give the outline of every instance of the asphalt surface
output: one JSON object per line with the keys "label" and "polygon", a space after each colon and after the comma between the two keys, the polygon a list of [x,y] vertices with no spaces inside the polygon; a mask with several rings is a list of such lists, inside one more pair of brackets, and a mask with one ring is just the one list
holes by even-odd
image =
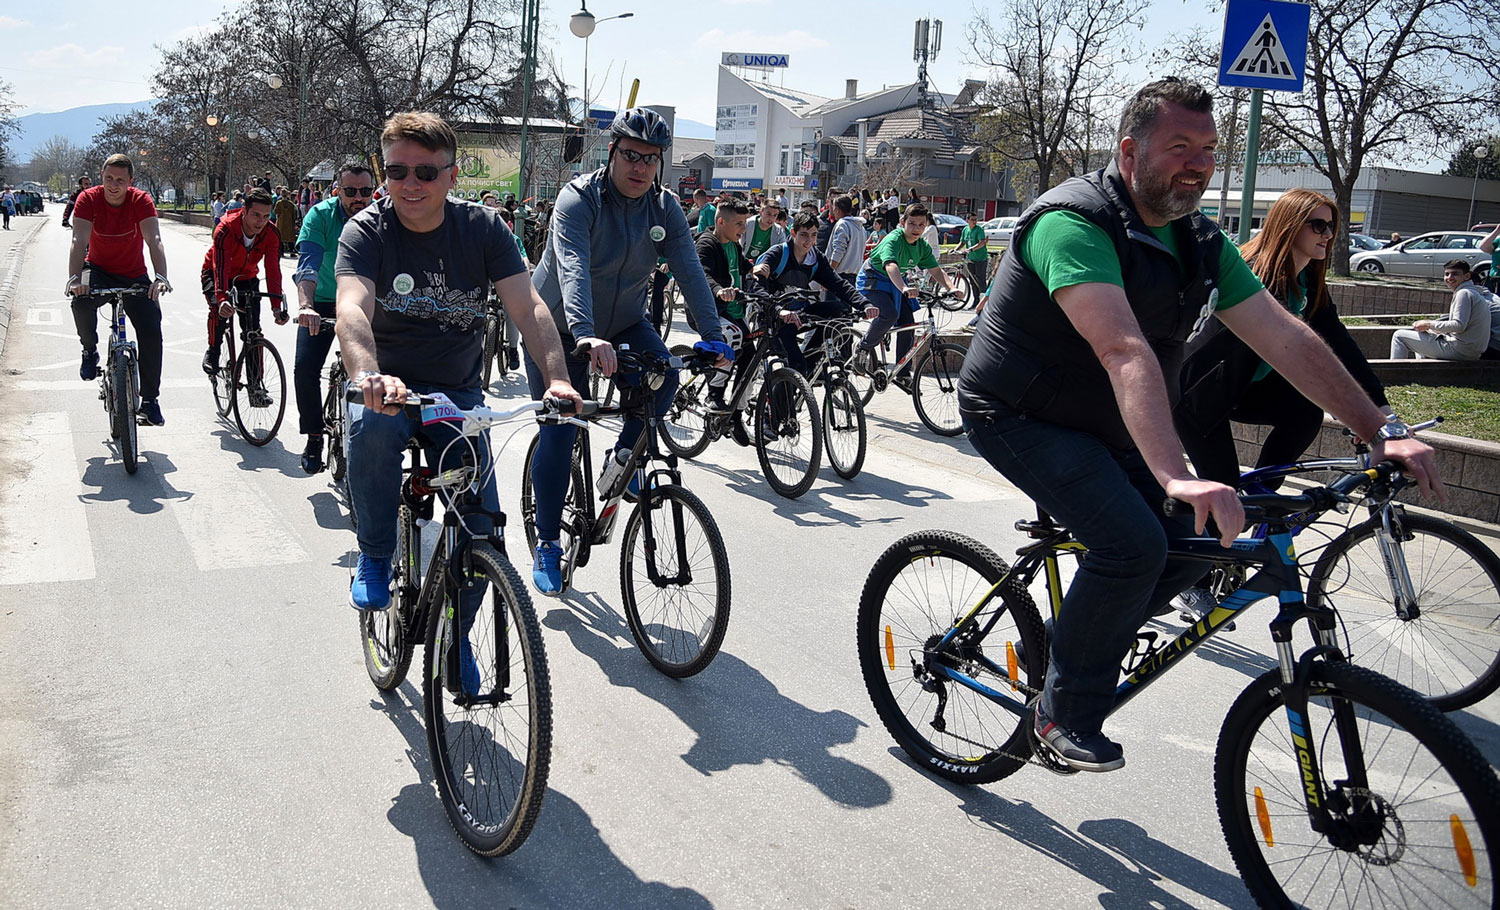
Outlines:
{"label": "asphalt surface", "polygon": [[[300,473],[294,408],[276,441],[254,450],[217,417],[201,370],[205,308],[195,286],[208,232],[167,223],[167,253],[177,292],[166,299],[165,428],[141,428],[141,471],[127,477],[109,440],[95,385],[77,380],[78,346],[62,292],[67,241],[53,208],[16,278],[0,378],[0,907],[871,907],[946,905],[1070,908],[1251,907],[1224,847],[1211,793],[1212,757],[1220,721],[1238,691],[1273,664],[1262,606],[1115,716],[1106,729],[1126,746],[1130,764],[1118,773],[1057,778],[1035,767],[983,788],[952,786],[917,771],[882,728],[862,684],[852,638],[858,594],[877,555],[903,534],[923,528],[961,529],[1006,555],[1021,543],[1011,524],[1031,510],[966,444],[928,435],[898,392],[877,397],[865,473],[846,483],[825,466],[814,489],[796,502],[774,496],[749,451],[723,440],[683,471],[685,482],[710,505],[728,543],[734,604],[724,651],[702,675],[681,682],[660,676],[638,655],[622,617],[614,546],[583,570],[569,599],[536,598],[553,679],[554,729],[550,785],[537,829],[517,853],[494,861],[473,857],[452,834],[435,792],[414,674],[395,696],[382,697],[365,677],[355,619],[346,602],[353,546],[346,510],[326,480]],[[1500,752],[1500,702],[1494,697],[1460,719],[1493,760]],[[501,458],[502,502],[514,511],[528,428],[512,439]],[[295,331],[264,320],[290,367]],[[524,537],[513,522],[511,552],[525,575]],[[496,390],[519,397],[525,382],[513,376]]]}

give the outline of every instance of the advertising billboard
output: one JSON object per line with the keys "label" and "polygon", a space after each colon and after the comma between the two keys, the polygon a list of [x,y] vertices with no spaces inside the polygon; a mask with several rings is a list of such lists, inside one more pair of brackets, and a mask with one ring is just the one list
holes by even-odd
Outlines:
{"label": "advertising billboard", "polygon": [[508,149],[467,146],[459,146],[457,161],[459,173],[454,194],[465,199],[478,200],[484,191],[491,190],[503,196],[508,192],[520,197],[519,161],[517,155]]}

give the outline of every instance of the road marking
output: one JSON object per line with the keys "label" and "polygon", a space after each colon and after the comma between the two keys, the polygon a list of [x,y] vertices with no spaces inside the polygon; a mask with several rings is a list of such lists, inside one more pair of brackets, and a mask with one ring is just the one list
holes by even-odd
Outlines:
{"label": "road marking", "polygon": [[191,496],[169,500],[165,508],[176,518],[200,571],[297,563],[310,558],[297,535],[253,482],[255,474],[240,469],[242,450],[252,448],[235,434],[227,450],[214,430],[219,424],[205,425],[202,412],[176,409],[165,412],[169,427],[192,427],[184,432],[167,434],[151,448],[165,453],[177,470],[166,476],[175,490],[192,491]]}
{"label": "road marking", "polygon": [[32,306],[27,311],[27,325],[32,326],[46,325],[50,326],[63,324],[62,312],[61,308]]}
{"label": "road marking", "polygon": [[[69,380],[37,380],[26,379],[15,381],[14,386],[18,391],[43,392],[88,391],[98,394],[98,381]],[[209,393],[206,378],[193,379],[189,378],[164,378],[161,383],[162,389],[175,389],[200,388]]]}
{"label": "road marking", "polygon": [[0,491],[0,514],[14,521],[0,539],[0,585],[40,584],[94,579],[96,572],[84,503],[80,497],[84,492],[78,470],[68,412],[33,413],[20,421],[7,421],[1,431],[17,463],[31,466],[23,479],[9,481]]}

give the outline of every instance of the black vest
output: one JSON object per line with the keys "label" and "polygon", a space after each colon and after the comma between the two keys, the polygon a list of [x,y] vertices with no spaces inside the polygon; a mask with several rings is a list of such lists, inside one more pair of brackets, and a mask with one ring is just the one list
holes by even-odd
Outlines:
{"label": "black vest", "polygon": [[[1076,330],[1036,274],[1014,253],[1003,258],[993,292],[965,360],[958,388],[962,409],[983,415],[998,404],[1052,423],[1084,430],[1121,449],[1135,448],[1123,421],[1108,375],[1090,346]],[[1060,209],[1075,212],[1099,226],[1112,239],[1121,267],[1125,292],[1142,333],[1160,361],[1170,399],[1175,402],[1185,339],[1212,311],[1224,236],[1216,224],[1196,212],[1172,222],[1181,263],[1147,228],[1132,204],[1122,177],[1113,163],[1107,169],[1068,180],[1044,194],[1019,218],[1010,247],[1018,252],[1023,237],[1043,212]]]}

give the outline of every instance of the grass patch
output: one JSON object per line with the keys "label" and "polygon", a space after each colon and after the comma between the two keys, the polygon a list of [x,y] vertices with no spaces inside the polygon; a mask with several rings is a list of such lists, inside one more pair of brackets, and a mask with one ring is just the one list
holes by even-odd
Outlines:
{"label": "grass patch", "polygon": [[1446,419],[1437,430],[1444,433],[1500,443],[1500,390],[1459,387],[1438,387],[1419,385],[1388,386],[1386,390],[1392,408],[1406,420],[1413,423],[1441,415]]}

